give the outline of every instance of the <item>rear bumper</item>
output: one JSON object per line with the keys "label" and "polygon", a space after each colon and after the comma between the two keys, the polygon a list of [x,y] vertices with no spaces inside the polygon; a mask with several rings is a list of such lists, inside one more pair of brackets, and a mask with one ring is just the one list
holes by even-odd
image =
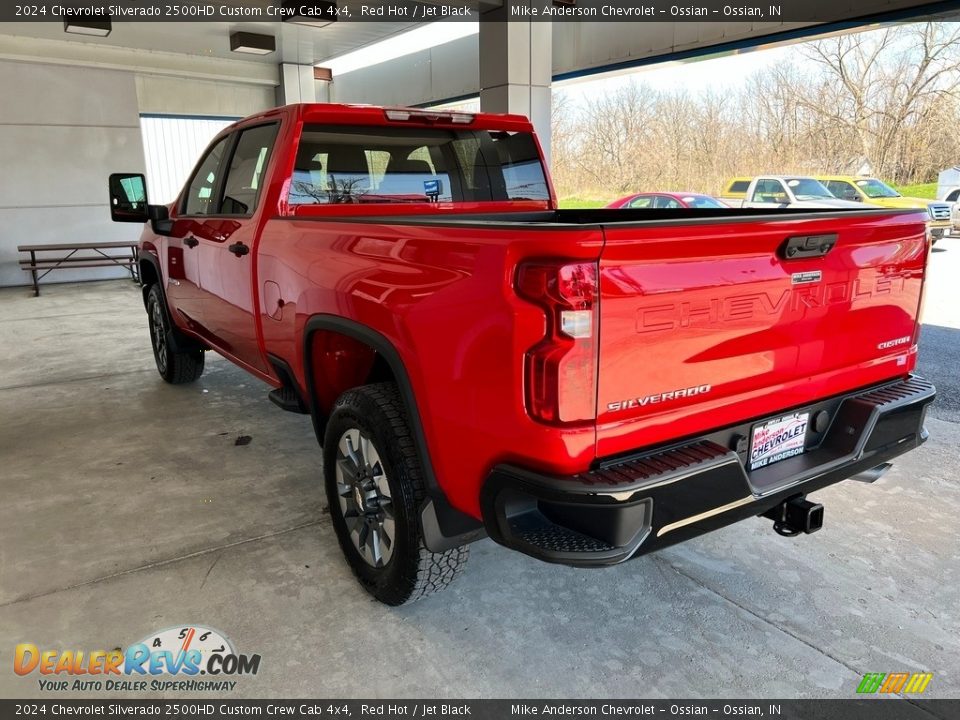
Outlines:
{"label": "rear bumper", "polygon": [[766,512],[790,498],[801,496],[873,468],[922,444],[928,438],[923,423],[927,407],[936,396],[933,385],[919,375],[796,409],[811,411],[811,419],[822,412],[830,420],[823,431],[808,430],[806,453],[750,472],[745,469],[746,443],[752,422],[686,441],[682,444],[600,462],[594,470],[571,477],[554,477],[507,464],[495,467],[484,485],[481,501],[487,533],[499,543],[546,561],[579,566],[600,566],[614,564]]}

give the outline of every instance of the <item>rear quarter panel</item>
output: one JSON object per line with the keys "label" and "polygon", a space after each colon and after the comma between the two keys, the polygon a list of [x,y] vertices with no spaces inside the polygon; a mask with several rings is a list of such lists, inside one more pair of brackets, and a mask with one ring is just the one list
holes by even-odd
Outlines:
{"label": "rear quarter panel", "polygon": [[[467,226],[447,227],[381,223],[371,217],[359,223],[332,219],[285,218],[267,222],[258,249],[266,348],[289,361],[300,384],[304,385],[303,330],[309,318],[323,313],[350,319],[384,335],[400,355],[411,382],[434,473],[452,505],[479,518],[479,489],[489,470],[499,462],[513,462],[550,472],[571,473],[585,469],[594,458],[596,434],[594,424],[562,431],[537,424],[527,416],[524,405],[523,360],[525,352],[543,337],[545,322],[541,309],[516,297],[513,288],[515,268],[524,258],[557,257],[597,260],[603,244],[600,229],[524,230]],[[266,294],[280,292],[284,301],[279,315],[275,298]]]}

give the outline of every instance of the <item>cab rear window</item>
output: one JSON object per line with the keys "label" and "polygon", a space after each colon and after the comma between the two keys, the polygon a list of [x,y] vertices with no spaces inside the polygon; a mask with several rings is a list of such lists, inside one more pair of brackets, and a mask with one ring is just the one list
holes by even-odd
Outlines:
{"label": "cab rear window", "polygon": [[514,200],[549,200],[549,190],[537,147],[531,134],[487,131],[399,128],[342,128],[306,125],[296,155],[295,167],[287,201],[295,205],[382,203],[476,202]]}

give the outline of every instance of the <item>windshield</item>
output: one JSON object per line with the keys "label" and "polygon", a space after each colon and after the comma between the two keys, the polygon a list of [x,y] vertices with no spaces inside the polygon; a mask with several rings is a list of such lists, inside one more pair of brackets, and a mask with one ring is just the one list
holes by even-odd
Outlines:
{"label": "windshield", "polygon": [[871,179],[859,180],[855,183],[868,198],[893,198],[900,197],[900,194],[892,188],[884,183],[876,179],[870,178]]}
{"label": "windshield", "polygon": [[791,178],[786,181],[788,186],[798,200],[829,199],[837,199],[823,184],[818,181],[811,178]]}
{"label": "windshield", "polygon": [[694,196],[684,196],[683,201],[687,207],[693,208],[706,209],[726,208],[727,206],[711,197],[707,196],[698,195]]}
{"label": "windshield", "polygon": [[339,127],[306,125],[300,139],[288,200],[291,204],[400,203],[550,200],[549,190],[538,150],[531,134],[489,131],[426,129],[394,127]]}

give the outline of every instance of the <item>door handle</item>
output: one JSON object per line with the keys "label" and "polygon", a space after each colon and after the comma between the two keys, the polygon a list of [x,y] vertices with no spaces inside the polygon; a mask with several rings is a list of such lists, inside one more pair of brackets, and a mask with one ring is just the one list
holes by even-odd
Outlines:
{"label": "door handle", "polygon": [[241,242],[236,242],[238,243],[231,244],[228,248],[229,251],[239,257],[249,254],[249,247]]}
{"label": "door handle", "polygon": [[781,248],[782,257],[789,260],[825,256],[837,243],[838,238],[837,234],[823,234],[825,235],[797,236],[788,238]]}
{"label": "door handle", "polygon": [[190,236],[191,237],[184,238],[182,242],[186,247],[193,248],[199,245],[199,241],[194,237]]}

